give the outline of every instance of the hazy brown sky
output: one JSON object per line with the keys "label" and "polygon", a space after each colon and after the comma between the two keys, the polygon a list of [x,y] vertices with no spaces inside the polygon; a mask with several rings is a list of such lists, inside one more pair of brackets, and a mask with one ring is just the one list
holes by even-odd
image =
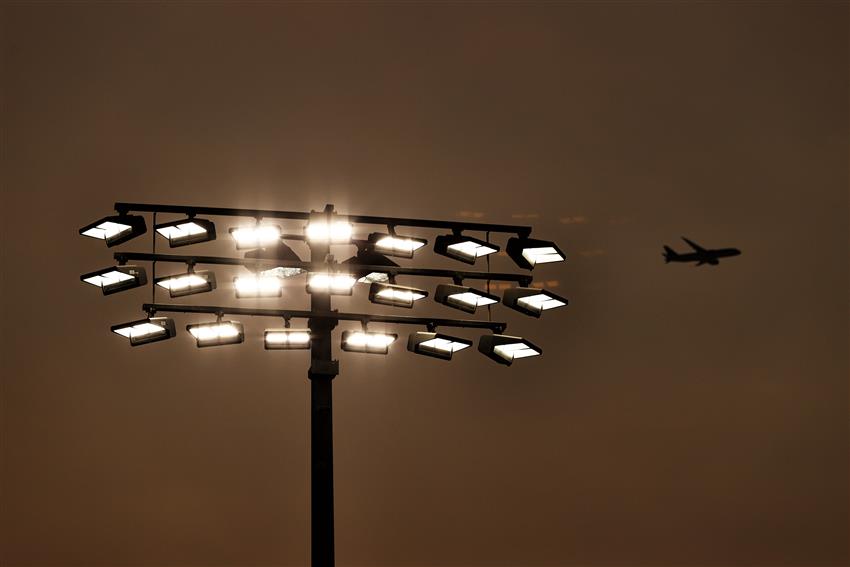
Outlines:
{"label": "hazy brown sky", "polygon": [[[110,212],[115,200],[306,210],[332,202],[345,212],[533,224],[535,235],[559,241],[570,261],[533,272],[572,304],[537,321],[497,307],[493,316],[544,347],[544,356],[503,368],[470,350],[449,363],[409,354],[400,341],[386,358],[340,352],[341,375],[335,382],[337,559],[340,566],[835,566],[848,564],[848,123],[848,3],[364,4],[51,4],[4,3],[2,30],[2,511],[0,564],[12,566],[303,566],[308,548],[306,354],[262,351],[261,331],[280,322],[244,319],[250,337],[242,346],[198,350],[184,331],[173,341],[132,349],[108,326],[140,317],[149,289],[105,296],[78,281],[79,274],[110,265],[112,249],[76,235],[78,228]],[[739,246],[744,254],[713,268],[663,264],[661,245],[682,249],[680,234],[709,246]],[[218,268],[221,289],[196,301],[236,304],[227,282],[237,271]],[[307,300],[299,281],[269,305],[304,306]],[[236,254],[227,238],[192,248],[199,253]],[[425,250],[416,258],[419,266],[456,265]],[[353,300],[335,301],[341,309],[368,309],[362,289]],[[451,316],[459,313],[432,303],[416,311]],[[148,250],[149,234],[123,248]],[[204,317],[177,316],[178,329]],[[216,218],[221,234],[234,222]],[[492,268],[512,269],[501,256]]]}

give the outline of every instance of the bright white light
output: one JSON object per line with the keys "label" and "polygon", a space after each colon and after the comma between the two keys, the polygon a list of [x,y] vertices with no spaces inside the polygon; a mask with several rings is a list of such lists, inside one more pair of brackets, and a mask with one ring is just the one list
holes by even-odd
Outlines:
{"label": "bright white light", "polygon": [[279,346],[304,346],[310,343],[311,337],[309,330],[302,331],[267,331],[265,334],[265,340],[268,345]]}
{"label": "bright white light", "polygon": [[135,279],[134,276],[115,270],[90,277],[84,279],[85,282],[102,288],[126,281]]}
{"label": "bright white light", "polygon": [[92,228],[91,228],[82,233],[84,235],[104,240],[113,238],[119,235],[132,230],[131,226],[126,224],[113,222],[109,221],[105,221]]}
{"label": "bright white light", "polygon": [[377,296],[390,301],[395,301],[409,303],[426,297],[425,294],[407,290],[402,290],[390,288],[385,288],[375,294]]}
{"label": "bright white light", "polygon": [[495,253],[498,249],[470,241],[465,241],[447,246],[447,251],[456,255],[471,259]]}
{"label": "bright white light", "polygon": [[207,279],[195,274],[184,274],[186,275],[177,276],[157,282],[158,285],[170,291],[182,291],[188,289],[200,287],[205,287],[209,284]]}
{"label": "bright white light", "polygon": [[469,347],[471,345],[442,338],[434,338],[422,342],[419,346],[422,348],[428,348],[447,353],[453,353]]}
{"label": "bright white light", "polygon": [[386,348],[396,340],[396,336],[381,333],[361,332],[350,333],[346,338],[346,345],[353,347],[362,347],[380,349]]}
{"label": "bright white light", "polygon": [[157,232],[169,240],[183,238],[207,232],[205,228],[192,221],[187,221],[184,223],[157,228]]}
{"label": "bright white light", "polygon": [[204,325],[190,328],[189,330],[195,339],[202,342],[233,338],[239,336],[239,329],[234,325],[230,323],[221,323],[219,324]]}
{"label": "bright white light", "polygon": [[392,254],[394,253],[399,254],[412,255],[412,253],[426,244],[419,240],[389,235],[387,235],[376,241],[374,246],[377,251]]}
{"label": "bright white light", "polygon": [[539,355],[541,353],[523,343],[519,342],[496,346],[494,348],[494,352],[506,360],[509,361],[516,359]]}
{"label": "bright white light", "polygon": [[550,297],[542,293],[541,294],[524,297],[517,299],[517,304],[526,308],[532,311],[538,312],[566,305],[566,303],[560,300]]}
{"label": "bright white light", "polygon": [[149,322],[143,322],[129,327],[115,329],[114,332],[127,338],[134,339],[144,338],[156,334],[163,334],[167,332],[166,329],[161,326],[153,324]]}
{"label": "bright white light", "polygon": [[231,234],[236,242],[237,249],[263,247],[279,241],[281,233],[279,226],[273,225],[257,225],[250,227],[240,227],[231,230]]}
{"label": "bright white light", "polygon": [[539,263],[548,263],[552,262],[563,261],[564,257],[560,255],[554,247],[546,246],[547,247],[529,248],[523,249],[522,256],[533,266]]}
{"label": "bright white light", "polygon": [[258,297],[279,296],[281,293],[281,279],[275,276],[268,276],[253,275],[249,276],[239,276],[234,279],[237,297]]}
{"label": "bright white light", "polygon": [[345,243],[350,242],[353,229],[352,224],[346,221],[340,220],[334,220],[329,223],[325,220],[316,219],[309,222],[305,229],[305,233],[308,240],[312,242]]}
{"label": "bright white light", "polygon": [[386,273],[374,272],[369,273],[369,274],[358,279],[358,283],[387,283],[389,280],[389,275]]}
{"label": "bright white light", "polygon": [[357,280],[349,274],[341,273],[314,273],[309,275],[308,280],[308,287],[310,292],[341,293],[349,294],[352,288]]}
{"label": "bright white light", "polygon": [[447,302],[451,304],[459,304],[469,306],[480,307],[496,303],[498,302],[494,299],[480,295],[472,291],[467,291],[467,292],[452,294],[447,297]]}

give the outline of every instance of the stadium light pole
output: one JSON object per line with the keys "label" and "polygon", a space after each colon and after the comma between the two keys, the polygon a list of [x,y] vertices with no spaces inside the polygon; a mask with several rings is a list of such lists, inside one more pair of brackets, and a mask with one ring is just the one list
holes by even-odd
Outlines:
{"label": "stadium light pole", "polygon": [[[334,543],[333,430],[332,409],[333,380],[338,374],[338,362],[332,359],[332,333],[337,321],[321,317],[312,317],[309,321],[312,337],[310,366],[308,375],[311,385],[311,555],[313,566],[332,566],[335,560]],[[327,263],[330,252],[330,242],[307,239],[311,263]],[[311,312],[331,312],[331,294],[315,292],[311,294]],[[324,211],[329,225],[333,214],[333,205],[327,205]]]}
{"label": "stadium light pole", "polygon": [[[472,265],[476,257],[500,250],[488,241],[490,231],[516,234],[509,242],[509,255],[522,269],[534,269],[534,264],[566,259],[553,242],[529,239],[531,228],[522,226],[354,215],[339,217],[331,204],[322,211],[309,213],[281,211],[116,203],[117,216],[106,217],[79,230],[81,234],[103,240],[109,248],[146,233],[145,218],[128,213],[153,213],[154,237],[151,253],[115,252],[118,268],[108,268],[80,276],[83,281],[101,287],[105,295],[142,286],[148,282],[143,268],[125,264],[130,261],[186,263],[188,273],[151,279],[153,301],[142,306],[148,318],[112,326],[111,331],[127,338],[133,347],[174,338],[176,329],[173,319],[153,316],[158,312],[215,314],[216,322],[187,326],[199,346],[243,343],[245,330],[239,321],[222,321],[223,314],[284,318],[287,329],[291,318],[308,319],[309,336],[300,339],[304,349],[309,338],[310,364],[307,375],[311,383],[311,562],[314,567],[334,567],[333,380],[339,373],[339,362],[333,359],[332,333],[339,321],[360,321],[365,332],[369,322],[424,326],[427,331],[410,334],[407,350],[446,360],[473,344],[470,340],[436,332],[440,326],[485,329],[495,334],[481,336],[477,350],[495,361],[508,366],[517,358],[540,355],[541,349],[522,337],[502,335],[507,325],[501,322],[371,314],[342,313],[332,310],[332,294],[348,292],[338,281],[354,282],[364,274],[383,273],[390,281],[389,287],[418,291],[421,299],[429,294],[423,290],[394,285],[396,276],[450,278],[455,285],[438,285],[435,301],[472,313],[475,308],[451,299],[452,294],[469,295],[495,304],[499,297],[460,284],[465,280],[510,281],[522,286],[505,295],[505,305],[538,317],[538,311],[516,303],[526,297],[550,301],[538,310],[565,305],[567,300],[550,293],[542,295],[529,288],[531,275],[403,267],[381,255],[380,246],[389,247],[386,253],[409,258],[428,241],[394,234],[397,226],[452,230],[453,236],[439,236],[433,251]],[[329,285],[308,285],[310,311],[156,303],[156,286],[172,280],[202,274],[208,285],[186,292],[169,288],[171,298],[216,289],[213,272],[193,272],[196,264],[243,266],[255,270],[280,271],[286,277],[307,273],[308,283],[316,273]],[[256,224],[230,229],[238,249],[252,248],[243,258],[156,254],[156,233],[168,238],[171,246],[181,246],[213,240],[217,232],[212,221],[195,219],[195,215],[253,217]],[[352,223],[387,226],[388,234],[373,233],[368,241],[352,240]],[[303,235],[285,234],[268,222],[280,219],[308,221]],[[335,262],[330,246],[340,244],[358,245],[357,261]],[[386,353],[389,342],[381,345],[347,343],[345,331],[342,350]],[[304,263],[282,241],[288,239],[304,240],[311,257]],[[156,213],[185,214],[188,219],[156,224]],[[487,232],[487,242],[461,235],[463,231]],[[200,228],[183,240],[182,230],[194,221]],[[453,248],[475,246],[475,252],[460,253]],[[270,347],[266,338],[266,348],[299,348],[288,343]],[[352,333],[360,336],[388,339],[372,333]],[[385,302],[398,307],[411,307],[403,302]],[[343,278],[325,277],[342,271]],[[222,336],[220,327],[227,327],[230,333]]]}

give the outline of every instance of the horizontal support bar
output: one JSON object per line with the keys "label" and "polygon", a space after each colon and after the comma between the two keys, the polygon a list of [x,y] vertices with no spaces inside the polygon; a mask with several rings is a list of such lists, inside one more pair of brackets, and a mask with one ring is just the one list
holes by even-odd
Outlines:
{"label": "horizontal support bar", "polygon": [[207,306],[146,303],[141,308],[147,312],[198,313],[229,315],[237,315],[305,319],[330,319],[338,321],[352,321],[399,324],[423,326],[431,328],[438,327],[473,328],[488,329],[498,333],[503,333],[508,323],[486,321],[403,316],[380,315],[356,313],[349,313],[294,310]]}
{"label": "horizontal support bar", "polygon": [[[153,204],[129,203],[117,202],[114,209],[119,213],[136,212],[146,212],[169,213],[193,215],[234,216],[240,217],[306,220],[310,219],[310,213],[303,212],[251,209],[208,207]],[[526,226],[422,219],[417,219],[361,215],[345,215],[341,213],[350,222],[364,224],[382,225],[396,227],[402,226],[441,229],[446,229],[454,231],[462,231],[466,230],[475,231],[505,233],[513,233],[519,236],[528,236],[531,232],[531,227]]]}
{"label": "horizontal support bar", "polygon": [[317,263],[271,259],[231,258],[208,256],[174,255],[156,254],[133,252],[115,252],[114,257],[117,262],[124,262],[132,260],[144,261],[171,262],[190,264],[231,265],[248,267],[257,266],[292,268],[298,268],[310,272],[320,272],[329,270],[340,271],[352,270],[363,273],[369,273],[373,272],[386,273],[394,276],[401,275],[428,277],[441,277],[455,279],[470,279],[500,281],[512,281],[528,286],[534,279],[529,275],[521,274],[461,271],[442,269],[432,269],[352,264],[335,264]]}

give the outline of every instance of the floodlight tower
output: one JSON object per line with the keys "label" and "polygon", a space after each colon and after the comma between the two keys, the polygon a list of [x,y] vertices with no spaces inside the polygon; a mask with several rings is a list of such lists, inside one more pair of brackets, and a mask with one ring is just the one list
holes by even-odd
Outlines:
{"label": "floodlight tower", "polygon": [[[332,332],[340,321],[360,322],[363,330],[342,332],[341,350],[351,352],[386,354],[398,335],[368,331],[369,322],[424,326],[426,330],[409,334],[407,349],[414,353],[445,360],[473,344],[471,340],[438,332],[438,327],[485,329],[493,333],[479,338],[478,350],[493,361],[510,366],[515,360],[542,354],[542,350],[524,337],[503,335],[507,323],[487,320],[411,317],[365,313],[341,313],[332,309],[331,295],[351,295],[356,282],[370,283],[369,299],[372,303],[408,309],[429,295],[427,290],[396,284],[396,276],[449,278],[453,284],[439,284],[432,298],[438,303],[469,313],[499,301],[499,296],[463,284],[465,280],[509,281],[519,285],[504,292],[502,304],[528,316],[540,317],[543,311],[567,305],[568,300],[546,290],[530,287],[531,275],[505,273],[402,267],[385,256],[409,258],[428,242],[424,238],[397,235],[397,226],[452,230],[450,234],[436,237],[434,252],[468,264],[501,249],[488,238],[491,232],[515,234],[507,243],[507,254],[519,267],[530,270],[538,264],[565,260],[566,256],[553,242],[528,238],[532,229],[520,226],[356,215],[341,217],[330,204],[322,211],[300,212],[145,204],[115,203],[116,214],[82,227],[80,234],[104,241],[108,247],[116,246],[147,232],[145,217],[128,213],[152,213],[155,230],[151,253],[117,252],[113,256],[119,264],[84,274],[80,280],[97,287],[106,295],[145,286],[149,281],[144,267],[126,262],[130,261],[179,263],[186,265],[186,271],[150,279],[154,302],[141,305],[148,317],[110,327],[136,347],[172,338],[177,334],[174,319],[155,315],[163,312],[216,315],[216,321],[191,324],[185,327],[200,347],[243,343],[245,334],[242,322],[222,319],[225,314],[283,318],[286,328],[265,330],[264,342],[266,350],[311,350],[308,377],[311,383],[311,511],[312,565],[322,567],[334,566],[334,527],[332,386],[340,365],[333,357]],[[172,299],[216,290],[216,274],[209,270],[195,271],[196,264],[240,266],[253,270],[253,275],[234,278],[236,297],[281,297],[281,279],[307,273],[306,291],[310,294],[310,311],[156,303],[156,287],[167,289]],[[172,248],[216,239],[215,223],[195,215],[255,218],[255,225],[230,228],[237,250],[248,249],[244,258],[156,254],[156,234],[166,239]],[[279,226],[269,223],[269,218],[307,221],[303,234],[284,234]],[[386,225],[387,233],[371,233],[365,241],[351,238],[354,224]],[[331,253],[331,245],[356,244],[358,255],[339,264]],[[311,255],[305,263],[283,241],[288,239],[305,241]],[[186,217],[157,225],[157,213],[178,214]],[[308,329],[289,329],[292,318],[308,320]],[[486,241],[467,235],[464,231],[485,232]]]}

